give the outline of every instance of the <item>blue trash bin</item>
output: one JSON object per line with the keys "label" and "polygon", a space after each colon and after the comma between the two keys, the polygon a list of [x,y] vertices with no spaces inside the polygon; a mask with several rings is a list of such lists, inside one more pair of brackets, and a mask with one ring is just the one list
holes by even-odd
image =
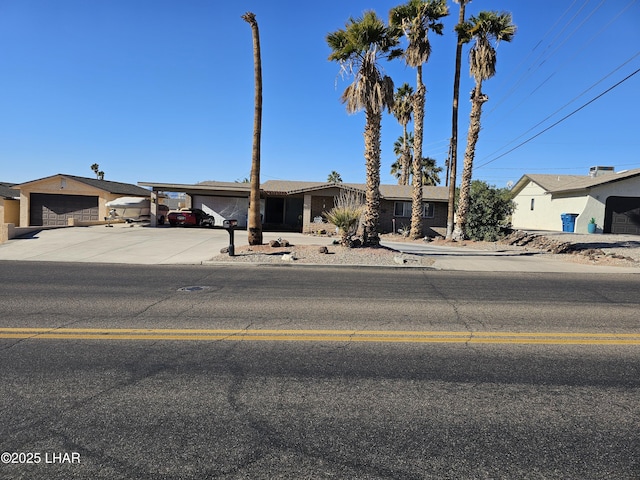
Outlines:
{"label": "blue trash bin", "polygon": [[561,216],[563,229],[561,230],[564,232],[568,232],[572,233],[575,232],[575,221],[579,214],[567,213],[563,213]]}

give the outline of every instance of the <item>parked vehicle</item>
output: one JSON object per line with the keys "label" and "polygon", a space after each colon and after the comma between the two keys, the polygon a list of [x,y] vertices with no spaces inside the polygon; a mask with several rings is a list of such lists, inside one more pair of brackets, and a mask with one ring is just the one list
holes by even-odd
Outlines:
{"label": "parked vehicle", "polygon": [[124,220],[128,223],[133,222],[149,221],[150,215],[150,199],[141,197],[120,197],[105,203],[105,205],[109,211],[111,220],[119,219]]}
{"label": "parked vehicle", "polygon": [[168,214],[170,210],[169,207],[163,204],[159,204],[158,206],[157,204],[157,221],[159,225],[164,225],[165,221],[167,220]]}
{"label": "parked vehicle", "polygon": [[215,223],[215,218],[200,209],[194,208],[183,208],[176,211],[170,211],[167,216],[167,218],[171,226],[206,226],[213,227]]}

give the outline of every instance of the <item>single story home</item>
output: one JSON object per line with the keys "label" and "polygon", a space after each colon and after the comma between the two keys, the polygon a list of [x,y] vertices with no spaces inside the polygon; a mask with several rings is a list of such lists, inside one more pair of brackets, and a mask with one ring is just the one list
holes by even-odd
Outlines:
{"label": "single story home", "polygon": [[640,234],[640,169],[614,171],[614,167],[606,166],[597,166],[590,169],[589,175],[526,174],[512,188],[513,197],[516,207],[512,217],[513,228],[558,231],[563,231],[562,214],[569,214],[575,216],[575,233],[587,233],[588,225],[593,217],[597,225],[597,233]]}
{"label": "single story home", "polygon": [[[362,184],[270,180],[261,185],[261,212],[264,228],[274,230],[289,230],[309,233],[322,229],[330,228],[323,219],[323,213],[333,208],[335,200],[343,191],[350,191],[365,196],[366,186]],[[140,186],[151,188],[155,196],[161,192],[182,192],[187,194],[187,206],[201,209],[214,216],[218,226],[226,219],[236,218],[240,227],[246,227],[249,202],[250,187],[249,183],[203,182],[193,185],[138,182]],[[389,185],[380,185],[380,232],[394,232],[401,228],[409,228],[411,219],[411,186]],[[444,235],[446,228],[448,201],[448,187],[423,187],[424,212],[423,217],[423,231],[426,236]]]}
{"label": "single story home", "polygon": [[151,192],[147,189],[135,185],[92,178],[87,178],[64,174],[58,174],[12,186],[12,189],[18,190],[20,199],[19,216],[19,227],[38,226],[63,226],[75,221],[88,223],[103,221],[108,214],[105,204],[110,201],[122,196],[131,196],[150,197]]}

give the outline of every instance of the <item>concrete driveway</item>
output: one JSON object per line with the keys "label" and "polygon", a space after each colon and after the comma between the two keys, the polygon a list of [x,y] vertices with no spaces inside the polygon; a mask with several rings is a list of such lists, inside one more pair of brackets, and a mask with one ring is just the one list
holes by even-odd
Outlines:
{"label": "concrete driveway", "polygon": [[[43,230],[29,237],[13,239],[0,245],[0,260],[10,260],[145,264],[200,264],[219,254],[221,249],[229,245],[229,234],[222,228],[150,227],[134,224],[116,224],[111,227],[100,226],[64,228]],[[297,244],[308,244],[329,245],[333,239],[287,233],[265,232],[263,236],[265,242],[280,237],[284,237]],[[248,245],[246,230],[240,230],[235,233],[235,246]]]}

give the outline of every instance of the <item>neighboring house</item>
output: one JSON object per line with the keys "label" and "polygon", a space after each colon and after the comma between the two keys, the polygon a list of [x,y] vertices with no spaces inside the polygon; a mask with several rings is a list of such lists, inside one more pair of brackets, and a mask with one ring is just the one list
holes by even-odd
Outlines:
{"label": "neighboring house", "polygon": [[535,229],[557,231],[562,231],[561,214],[577,214],[574,232],[587,233],[587,226],[591,218],[595,218],[598,232],[628,234],[640,234],[640,169],[628,170],[614,172],[613,167],[591,167],[589,175],[568,175],[528,174],[523,176],[512,189],[513,196],[516,206],[512,219],[513,227],[519,229]]}
{"label": "neighboring house", "polygon": [[23,227],[32,226],[59,226],[68,225],[70,221],[89,222],[99,222],[109,215],[105,203],[122,196],[130,196],[151,197],[150,191],[136,185],[63,174],[57,174],[52,176],[16,185],[12,188],[19,190],[20,202],[20,211],[19,226]]}
{"label": "neighboring house", "polygon": [[[365,195],[365,184],[288,181],[271,180],[261,184],[261,211],[264,229],[300,231],[306,233],[329,228],[328,223],[322,223],[322,214],[333,208],[335,199],[344,189]],[[186,192],[188,206],[202,209],[216,218],[216,224],[220,225],[224,219],[237,219],[240,227],[246,227],[249,202],[250,185],[246,183],[204,182],[192,185],[149,183],[140,182],[139,185],[149,187],[155,192]],[[410,226],[411,216],[411,186],[381,185],[380,228],[381,233],[396,231],[401,228]],[[426,236],[444,235],[446,228],[448,197],[448,187],[423,187],[424,214],[423,219],[423,231]]]}
{"label": "neighboring house", "polygon": [[19,224],[20,206],[19,198],[20,196],[20,192],[14,188],[15,184],[10,183],[0,182],[0,225],[7,223]]}

